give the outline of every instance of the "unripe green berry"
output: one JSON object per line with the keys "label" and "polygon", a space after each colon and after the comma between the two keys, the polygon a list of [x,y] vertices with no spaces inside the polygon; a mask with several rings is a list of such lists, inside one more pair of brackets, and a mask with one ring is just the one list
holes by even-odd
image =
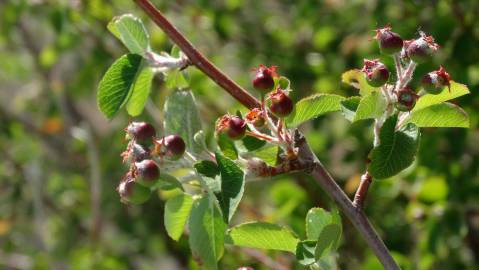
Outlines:
{"label": "unripe green berry", "polygon": [[442,92],[443,88],[446,86],[450,87],[450,76],[446,71],[443,66],[440,66],[440,69],[436,71],[431,72],[424,75],[421,81],[421,84],[423,88],[427,93],[431,94],[436,95]]}
{"label": "unripe green berry", "polygon": [[118,187],[117,190],[120,196],[122,202],[126,203],[141,204],[145,202],[150,198],[151,194],[150,189],[136,182],[134,178],[127,176],[126,179],[121,182]]}

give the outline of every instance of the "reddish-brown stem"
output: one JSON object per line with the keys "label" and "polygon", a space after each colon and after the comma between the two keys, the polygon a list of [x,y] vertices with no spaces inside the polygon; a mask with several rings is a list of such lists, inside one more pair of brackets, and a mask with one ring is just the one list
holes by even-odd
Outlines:
{"label": "reddish-brown stem", "polygon": [[[304,138],[298,131],[294,137],[295,146],[298,147],[298,159],[293,162],[289,160],[290,165],[298,166],[297,169],[310,174],[314,179],[332,198],[359,231],[379,260],[387,270],[399,270],[399,267],[392,257],[389,251],[373,227],[364,213],[360,208],[356,208],[347,196],[337,184],[314,154]],[[258,101],[219,70],[194,48],[190,42],[147,0],[134,0],[150,17],[180,48],[189,58],[192,64],[196,66],[245,106],[249,108],[259,107],[262,105]],[[287,172],[295,170],[288,166],[290,168],[281,168],[282,171]]]}
{"label": "reddish-brown stem", "polygon": [[246,134],[251,136],[256,137],[263,140],[274,143],[279,143],[279,141],[277,139],[267,135],[252,131],[246,131]]}
{"label": "reddish-brown stem", "polygon": [[190,42],[190,41],[181,34],[163,15],[149,0],[134,0],[165,33],[181,50],[188,58],[190,62],[203,72],[225,90],[232,96],[246,107],[250,109],[257,107],[260,108],[260,102],[216,67],[215,65],[206,59],[204,55],[197,50]]}
{"label": "reddish-brown stem", "polygon": [[358,188],[354,197],[353,205],[358,208],[362,208],[364,204],[364,201],[366,197],[369,187],[372,182],[372,177],[367,170],[361,177],[360,183]]}

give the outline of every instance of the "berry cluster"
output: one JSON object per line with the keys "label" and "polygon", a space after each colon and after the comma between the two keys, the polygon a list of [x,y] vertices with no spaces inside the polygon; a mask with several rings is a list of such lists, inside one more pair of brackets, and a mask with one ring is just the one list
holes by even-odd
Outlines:
{"label": "berry cluster", "polygon": [[[260,64],[258,68],[253,68],[255,75],[252,81],[253,87],[260,93],[261,99],[261,107],[252,109],[246,114],[245,119],[234,115],[224,115],[217,121],[216,128],[216,134],[222,133],[234,140],[240,140],[246,135],[252,136],[278,145],[289,154],[294,153],[290,132],[287,128],[284,119],[293,112],[294,104],[288,93],[290,91],[289,87],[282,86],[279,82],[281,78],[277,72],[277,66],[266,67]],[[282,87],[289,88],[284,90]]]}
{"label": "berry cluster", "polygon": [[[419,38],[411,40],[403,40],[400,35],[392,31],[391,27],[387,26],[383,28],[377,29],[375,38],[378,42],[380,50],[385,54],[392,55],[396,64],[397,80],[394,84],[388,84],[390,77],[390,73],[387,67],[377,59],[371,60],[365,59],[363,67],[361,71],[365,74],[366,81],[373,87],[382,87],[386,95],[390,96],[398,111],[409,111],[413,109],[418,99],[423,93],[416,94],[408,84],[412,78],[416,65],[431,60],[435,52],[439,49],[439,45],[435,43],[434,38],[421,32]],[[421,83],[425,93],[433,94],[435,95],[440,93],[444,87],[450,85],[450,76],[441,65],[439,70],[428,73],[422,78]]]}
{"label": "berry cluster", "polygon": [[[125,130],[127,134],[126,138],[130,140],[126,150],[122,153],[123,161],[130,163],[130,168],[120,183],[117,189],[120,195],[122,202],[139,204],[148,200],[151,193],[151,189],[157,182],[160,177],[160,165],[165,158],[172,161],[180,159],[185,152],[185,143],[181,137],[176,135],[170,135],[157,140],[155,128],[151,124],[144,122],[131,122]],[[159,163],[154,160],[156,158],[160,159]]]}

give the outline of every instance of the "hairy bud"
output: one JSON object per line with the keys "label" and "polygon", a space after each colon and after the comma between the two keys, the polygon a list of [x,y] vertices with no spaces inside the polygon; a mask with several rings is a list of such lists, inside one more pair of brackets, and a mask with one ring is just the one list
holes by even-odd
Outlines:
{"label": "hairy bud", "polygon": [[292,112],[293,108],[293,103],[292,99],[288,96],[286,94],[283,90],[278,87],[275,92],[271,93],[269,97],[271,101],[271,105],[269,107],[272,113],[278,117],[282,118],[287,116]]}
{"label": "hairy bud", "polygon": [[243,138],[246,132],[246,127],[247,129],[246,123],[244,120],[237,116],[229,115],[224,115],[218,122],[216,128],[216,132],[221,133],[225,133],[230,139],[234,140],[238,140]]}
{"label": "hairy bud", "polygon": [[405,87],[397,92],[396,94],[397,98],[396,108],[400,111],[411,111],[414,107],[419,96],[413,91],[408,87]]}
{"label": "hairy bud", "polygon": [[369,85],[373,86],[374,87],[380,87],[382,86],[388,81],[390,74],[386,66],[377,59],[373,60],[364,59],[364,65],[361,71],[365,73],[366,79]]}
{"label": "hairy bud", "polygon": [[376,34],[375,39],[377,39],[379,44],[379,46],[382,52],[386,54],[393,54],[397,53],[401,51],[403,46],[403,39],[396,33],[391,31],[391,27],[387,26],[383,28],[381,28],[376,30]]}
{"label": "hairy bud", "polygon": [[450,89],[450,80],[451,80],[450,76],[446,71],[443,66],[440,66],[440,69],[426,74],[421,80],[421,84],[426,92],[436,95],[440,93],[445,86],[448,86]]}

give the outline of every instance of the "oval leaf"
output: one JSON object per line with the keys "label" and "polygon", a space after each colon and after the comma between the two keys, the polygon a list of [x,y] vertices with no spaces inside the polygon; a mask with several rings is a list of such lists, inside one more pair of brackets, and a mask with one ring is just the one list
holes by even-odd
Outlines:
{"label": "oval leaf", "polygon": [[414,160],[418,148],[419,138],[419,129],[414,124],[408,123],[403,129],[396,131],[397,115],[394,115],[387,119],[381,128],[379,136],[380,140],[380,144],[371,151],[371,162],[368,169],[370,173],[374,178],[381,179],[393,176],[409,166]]}
{"label": "oval leaf", "polygon": [[459,97],[470,93],[468,88],[465,84],[461,84],[451,80],[450,83],[450,92],[448,87],[444,87],[441,93],[436,95],[428,94],[423,96],[418,99],[417,103],[413,109],[412,112],[418,111],[424,108],[437,104]]}
{"label": "oval leaf", "polygon": [[149,36],[147,31],[144,25],[140,19],[136,17],[131,14],[125,14],[125,15],[114,17],[107,27],[117,38],[121,40],[131,53],[139,54],[143,54],[149,50]]}
{"label": "oval leaf", "polygon": [[165,135],[170,135],[175,134],[180,136],[185,140],[186,148],[194,154],[198,154],[203,151],[203,147],[194,140],[194,135],[201,130],[201,124],[193,93],[189,90],[176,90],[166,100],[164,107],[164,117]]}
{"label": "oval leaf", "polygon": [[244,174],[242,170],[236,163],[217,152],[216,154],[216,158],[220,172],[221,180],[221,192],[217,195],[222,212],[226,222],[230,221],[240,202],[243,195],[244,189]]}
{"label": "oval leaf", "polygon": [[224,240],[226,225],[216,204],[211,197],[204,197],[199,200],[194,202],[188,224],[189,232],[190,232],[189,241],[190,247],[194,258],[203,269],[214,270],[218,269],[217,262],[221,257],[224,251]]}
{"label": "oval leaf", "polygon": [[340,111],[340,102],[346,98],[338,95],[326,94],[318,94],[302,99],[295,104],[295,107],[292,113],[286,120],[289,126],[296,126],[307,121],[329,112]]}
{"label": "oval leaf", "polygon": [[135,54],[128,54],[121,57],[110,66],[99,84],[97,96],[97,100],[98,106],[102,112],[107,118],[111,119],[128,100],[132,92],[135,81],[141,69],[142,63],[142,56]]}
{"label": "oval leaf", "polygon": [[354,117],[353,122],[366,119],[370,119],[379,117],[383,114],[387,107],[387,103],[386,99],[382,93],[378,91],[371,92],[373,93],[367,95],[362,98],[358,106]]}
{"label": "oval leaf", "polygon": [[252,222],[250,223],[244,223],[234,227],[228,231],[226,239],[227,243],[239,246],[263,249],[272,250],[280,250],[295,253],[297,244],[298,244],[299,240],[290,230],[274,224],[262,222]]}
{"label": "oval leaf", "polygon": [[308,211],[306,218],[306,231],[307,239],[312,240],[318,240],[320,234],[324,227],[332,223],[332,217],[331,213],[330,213],[325,210],[321,208],[313,208]]}
{"label": "oval leaf", "polygon": [[330,253],[335,251],[340,239],[341,233],[341,227],[336,224],[332,223],[325,226],[321,232],[317,244],[315,251],[315,256],[316,260],[325,259]]}
{"label": "oval leaf", "polygon": [[445,102],[445,103],[436,104],[422,109],[421,110],[413,111],[410,116],[408,122],[413,123],[419,127],[450,127],[469,128],[469,118],[466,112],[459,107],[453,104]]}
{"label": "oval leaf", "polygon": [[184,193],[180,195],[167,200],[165,205],[164,220],[166,230],[169,236],[176,241],[180,238],[187,220],[190,214],[191,209],[193,204],[193,200],[191,195]]}
{"label": "oval leaf", "polygon": [[300,264],[307,266],[312,264],[315,263],[315,250],[317,241],[308,240],[304,240],[304,241],[299,242],[296,249],[296,258]]}
{"label": "oval leaf", "polygon": [[127,111],[129,115],[133,116],[137,116],[142,113],[148,98],[151,90],[151,86],[154,75],[154,73],[151,68],[150,68],[145,65],[143,65],[134,82],[132,86],[132,93],[130,98],[126,106]]}

